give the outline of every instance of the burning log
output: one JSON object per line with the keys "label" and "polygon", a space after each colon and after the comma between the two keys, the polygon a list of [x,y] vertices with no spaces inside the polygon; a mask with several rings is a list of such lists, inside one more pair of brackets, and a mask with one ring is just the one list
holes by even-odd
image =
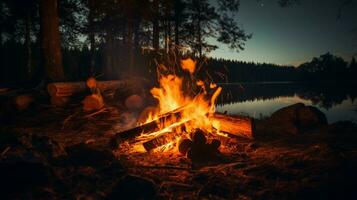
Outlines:
{"label": "burning log", "polygon": [[162,127],[162,125],[169,126],[175,122],[174,118],[175,119],[180,119],[182,115],[182,113],[185,107],[181,107],[181,108],[175,110],[162,115],[157,119],[152,121],[133,128],[125,131],[121,132],[115,134],[115,137],[120,139],[123,140],[128,140],[140,135],[141,134],[145,134],[147,133],[159,131]]}
{"label": "burning log", "polygon": [[219,127],[215,127],[215,128],[219,128],[220,131],[231,135],[247,138],[252,139],[254,138],[254,121],[252,118],[243,116],[237,116],[239,115],[234,116],[230,116],[222,114],[216,113],[214,114],[209,119],[213,120],[213,124],[219,124]]}
{"label": "burning log", "polygon": [[[220,131],[236,136],[248,138],[253,138],[254,134],[253,133],[253,119],[248,117],[242,116],[234,116],[234,117],[221,114],[215,114],[210,118],[214,121],[218,121],[216,122],[220,124]],[[128,140],[133,138],[142,134],[159,131],[163,127],[161,127],[164,123],[167,127],[176,121],[172,119],[180,119],[182,115],[183,111],[186,107],[182,107],[176,110],[162,115],[157,119],[125,131],[117,133],[116,137],[123,140]]]}
{"label": "burning log", "polygon": [[[50,96],[65,97],[74,96],[72,95],[83,93],[89,88],[86,86],[86,82],[58,82],[56,83],[52,83],[48,84],[47,89],[48,92]],[[113,90],[114,90],[127,87],[129,85],[134,84],[134,82],[129,80],[113,80],[109,81],[97,81],[97,85],[96,85],[100,91]]]}
{"label": "burning log", "polygon": [[172,141],[174,141],[175,137],[175,134],[172,132],[167,132],[153,139],[143,143],[143,147],[144,147],[146,151],[150,151],[156,148],[164,145]]}

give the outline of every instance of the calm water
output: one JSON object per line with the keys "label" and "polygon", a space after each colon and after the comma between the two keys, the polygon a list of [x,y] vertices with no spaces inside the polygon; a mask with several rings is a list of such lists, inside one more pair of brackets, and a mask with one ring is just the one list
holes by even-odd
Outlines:
{"label": "calm water", "polygon": [[277,110],[283,107],[300,102],[304,103],[306,105],[312,105],[317,107],[326,114],[329,124],[341,120],[351,120],[357,123],[357,85],[353,84],[336,84],[332,83],[326,84],[307,84],[285,83],[252,83],[250,84],[226,84],[222,85],[224,91],[217,107],[218,112],[222,112],[226,111],[231,114],[243,114],[258,118],[268,116]]}

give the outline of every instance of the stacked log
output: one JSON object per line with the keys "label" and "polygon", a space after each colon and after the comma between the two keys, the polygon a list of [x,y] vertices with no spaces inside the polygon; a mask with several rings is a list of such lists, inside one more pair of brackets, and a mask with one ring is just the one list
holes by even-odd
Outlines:
{"label": "stacked log", "polygon": [[[88,89],[86,82],[58,82],[56,83],[52,83],[48,84],[47,89],[48,92],[51,97],[69,97],[78,94],[85,93]],[[118,89],[127,87],[129,85],[134,84],[134,82],[130,80],[113,80],[109,81],[97,81],[97,88],[101,91],[112,90],[116,90]]]}
{"label": "stacked log", "polygon": [[[157,119],[152,121],[124,131],[115,134],[115,138],[124,141],[133,139],[138,136],[142,134],[152,133],[160,130],[164,123],[166,127],[172,125],[180,120],[182,113],[186,108],[185,106],[170,112],[163,114]],[[215,113],[214,115],[210,116],[210,120],[219,122],[219,130],[232,136],[242,137],[252,139],[254,138],[254,126],[253,119],[248,117],[242,116],[229,116],[221,114]],[[176,135],[175,131],[171,131],[162,133],[158,136],[150,140],[143,143],[144,148],[148,151],[152,150],[168,143],[174,139]],[[209,144],[213,149],[217,149],[220,145],[216,139],[213,143]],[[187,122],[183,122],[175,126],[182,126]],[[198,141],[197,137],[194,141]]]}
{"label": "stacked log", "polygon": [[254,138],[254,122],[253,118],[242,116],[237,115],[235,116],[230,116],[218,113],[214,113],[210,118],[213,122],[213,124],[219,124],[219,127],[214,127],[220,130],[219,131],[232,135],[251,139]]}

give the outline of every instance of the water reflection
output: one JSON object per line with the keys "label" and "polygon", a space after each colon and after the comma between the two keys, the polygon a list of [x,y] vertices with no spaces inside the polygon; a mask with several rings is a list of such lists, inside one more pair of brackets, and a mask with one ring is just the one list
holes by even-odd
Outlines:
{"label": "water reflection", "polygon": [[305,103],[307,105],[313,105],[319,107],[327,116],[329,122],[334,122],[340,120],[357,120],[357,103],[356,99],[357,95],[356,84],[345,84],[327,83],[323,84],[291,83],[246,83],[244,84],[223,84],[224,89],[218,104],[218,111],[226,111],[233,114],[243,113],[257,118],[267,116],[269,115],[278,109],[291,104],[299,102]]}

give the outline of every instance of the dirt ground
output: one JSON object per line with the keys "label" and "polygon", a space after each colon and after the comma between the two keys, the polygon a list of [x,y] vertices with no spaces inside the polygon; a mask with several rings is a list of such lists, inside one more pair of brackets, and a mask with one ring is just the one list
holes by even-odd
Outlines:
{"label": "dirt ground", "polygon": [[[1,199],[357,199],[357,193],[355,188],[357,177],[357,125],[350,122],[343,122],[317,127],[300,134],[275,134],[265,132],[265,126],[261,126],[254,140],[235,138],[227,140],[221,148],[221,159],[206,165],[191,163],[190,160],[178,154],[168,153],[131,153],[118,148],[111,138],[114,134],[134,125],[139,112],[127,111],[119,106],[108,106],[105,111],[92,116],[82,112],[80,106],[74,104],[64,108],[57,108],[50,106],[40,105],[25,111],[15,113],[2,118],[0,132],[0,151]],[[260,126],[261,121],[257,121],[255,125]]]}

